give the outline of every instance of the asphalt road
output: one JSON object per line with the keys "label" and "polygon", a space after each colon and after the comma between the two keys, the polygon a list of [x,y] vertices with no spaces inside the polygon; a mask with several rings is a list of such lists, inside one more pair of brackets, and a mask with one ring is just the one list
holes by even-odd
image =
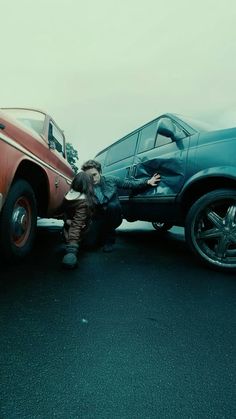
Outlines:
{"label": "asphalt road", "polygon": [[187,248],[181,229],[173,229],[164,236],[160,236],[146,223],[125,224],[119,229],[116,250],[110,254],[104,254],[101,250],[81,253],[79,267],[73,271],[65,271],[61,269],[62,246],[57,225],[40,226],[34,251],[27,261],[16,266],[1,266],[0,340],[1,344],[1,396],[0,419],[64,418],[98,419],[199,418],[236,418],[236,389],[235,360],[236,334],[235,275],[211,271],[200,264]]}

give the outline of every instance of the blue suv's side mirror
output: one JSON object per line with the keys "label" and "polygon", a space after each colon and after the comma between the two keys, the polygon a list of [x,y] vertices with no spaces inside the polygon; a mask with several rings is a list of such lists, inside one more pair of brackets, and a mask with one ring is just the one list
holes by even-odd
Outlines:
{"label": "blue suv's side mirror", "polygon": [[162,135],[166,137],[170,137],[173,141],[177,141],[182,139],[186,137],[186,134],[180,129],[168,118],[162,118],[159,123],[158,125],[157,132]]}

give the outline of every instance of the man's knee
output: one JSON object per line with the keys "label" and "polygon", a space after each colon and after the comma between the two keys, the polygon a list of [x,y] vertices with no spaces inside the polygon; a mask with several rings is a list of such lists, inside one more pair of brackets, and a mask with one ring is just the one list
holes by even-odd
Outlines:
{"label": "man's knee", "polygon": [[108,203],[105,214],[105,218],[107,223],[114,228],[117,228],[122,222],[122,215],[121,206],[115,202],[111,202],[109,203]]}
{"label": "man's knee", "polygon": [[118,203],[114,202],[109,202],[106,207],[106,212],[109,214],[114,215],[121,216],[121,207]]}

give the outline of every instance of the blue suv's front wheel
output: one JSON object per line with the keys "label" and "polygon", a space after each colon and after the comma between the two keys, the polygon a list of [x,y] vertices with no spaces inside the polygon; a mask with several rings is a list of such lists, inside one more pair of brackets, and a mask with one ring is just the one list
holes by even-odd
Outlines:
{"label": "blue suv's front wheel", "polygon": [[195,202],[190,209],[186,217],[185,232],[186,240],[193,252],[204,262],[213,267],[223,270],[236,270],[236,191],[231,189],[219,189],[210,192],[204,195]]}
{"label": "blue suv's front wheel", "polygon": [[174,225],[170,223],[160,222],[152,222],[153,227],[159,232],[164,233],[171,229],[173,226]]}

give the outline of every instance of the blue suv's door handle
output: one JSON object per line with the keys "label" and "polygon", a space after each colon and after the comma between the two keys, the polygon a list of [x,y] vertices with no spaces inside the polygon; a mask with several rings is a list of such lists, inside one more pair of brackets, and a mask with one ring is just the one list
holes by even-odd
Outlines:
{"label": "blue suv's door handle", "polygon": [[129,178],[130,174],[130,166],[126,168],[125,177],[125,178]]}
{"label": "blue suv's door handle", "polygon": [[133,169],[132,173],[133,177],[135,177],[137,172],[137,164],[135,164],[134,166],[133,164]]}

